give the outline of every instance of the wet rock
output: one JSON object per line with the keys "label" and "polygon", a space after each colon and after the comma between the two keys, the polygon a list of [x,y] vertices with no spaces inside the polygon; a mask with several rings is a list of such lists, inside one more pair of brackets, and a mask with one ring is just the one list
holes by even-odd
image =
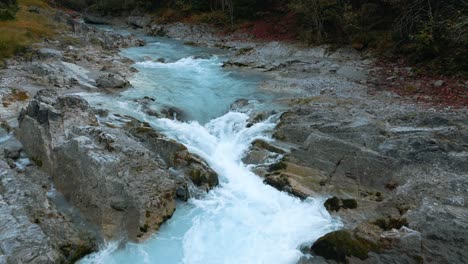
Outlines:
{"label": "wet rock", "polygon": [[175,119],[180,120],[182,121],[187,120],[185,115],[183,111],[180,109],[176,107],[172,106],[165,106],[167,107],[163,107],[160,111],[163,116],[169,119]]}
{"label": "wet rock", "polygon": [[119,89],[126,88],[130,86],[130,82],[128,81],[123,77],[117,74],[110,73],[108,74],[103,75],[99,76],[96,80],[96,83],[97,87],[104,88],[114,88]]}
{"label": "wet rock", "polygon": [[127,24],[128,24],[133,27],[138,28],[144,28],[150,24],[152,19],[148,16],[129,16],[127,19]]}
{"label": "wet rock", "polygon": [[288,178],[283,175],[270,175],[265,178],[264,183],[269,185],[275,188],[280,191],[287,191],[291,188],[290,185]]}
{"label": "wet rock", "polygon": [[4,148],[4,157],[7,159],[11,159],[15,160],[19,158],[22,150],[22,146],[14,145],[16,146],[11,146]]}
{"label": "wet rock", "polygon": [[248,105],[249,105],[249,101],[246,99],[238,99],[233,103],[231,104],[230,109],[234,111],[238,111],[242,109]]}
{"label": "wet rock", "polygon": [[372,250],[376,250],[378,246],[368,241],[360,240],[350,231],[346,230],[338,230],[330,233],[324,236],[319,239],[312,245],[311,249],[314,253],[327,259],[329,259],[344,263],[348,257],[354,257],[358,258],[362,260],[368,258],[368,253]]}
{"label": "wet rock", "polygon": [[[191,181],[198,187],[204,191],[207,191],[217,186],[219,182],[217,173],[212,169],[199,157],[188,152],[187,148],[183,145],[173,140],[168,139],[159,134],[150,127],[144,125],[136,121],[135,121],[127,125],[127,128],[131,134],[135,136],[149,149],[157,153],[165,163],[168,168],[173,168],[180,171],[185,177]],[[182,188],[178,187],[177,191],[181,197],[185,197],[184,191],[181,190],[187,188],[186,184],[182,184]]]}
{"label": "wet rock", "polygon": [[202,164],[192,164],[189,169],[189,170],[188,174],[190,178],[195,185],[203,188],[207,191],[213,188],[218,185],[218,177],[216,173],[212,170],[210,168],[208,171],[206,165]]}

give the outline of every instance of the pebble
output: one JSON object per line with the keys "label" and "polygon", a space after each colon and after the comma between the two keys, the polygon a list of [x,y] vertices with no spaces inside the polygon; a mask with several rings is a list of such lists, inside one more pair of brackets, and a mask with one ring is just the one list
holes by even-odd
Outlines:
{"label": "pebble", "polygon": [[444,85],[444,81],[442,80],[437,80],[439,81],[436,81],[432,84],[436,87],[442,87]]}

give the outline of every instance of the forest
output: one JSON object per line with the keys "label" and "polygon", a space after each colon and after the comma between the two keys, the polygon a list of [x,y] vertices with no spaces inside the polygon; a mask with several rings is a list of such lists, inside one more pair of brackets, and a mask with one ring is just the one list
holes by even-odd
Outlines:
{"label": "forest", "polygon": [[[448,74],[455,74],[468,72],[468,34],[468,1],[464,0],[292,0],[183,0],[174,1],[162,0],[156,1],[140,0],[56,0],[52,4],[80,11],[103,15],[124,16],[132,14],[152,13],[156,21],[161,23],[178,21],[210,23],[232,31],[249,25],[258,25],[253,31],[259,37],[277,39],[298,39],[309,44],[351,45],[358,50],[370,49],[384,56],[401,56],[413,63],[424,63],[424,67],[432,71]],[[15,0],[1,0],[0,5],[0,20],[12,19],[15,9]],[[279,32],[286,32],[281,36],[277,36]]]}

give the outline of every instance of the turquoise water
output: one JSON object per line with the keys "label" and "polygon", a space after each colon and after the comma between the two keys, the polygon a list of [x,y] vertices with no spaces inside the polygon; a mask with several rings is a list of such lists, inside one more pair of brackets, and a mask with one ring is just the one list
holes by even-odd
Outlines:
{"label": "turquoise water", "polygon": [[[267,77],[257,73],[229,71],[221,67],[226,51],[190,47],[173,40],[153,38],[146,38],[150,43],[145,47],[125,49],[122,53],[135,60],[139,73],[130,81],[134,87],[117,95],[99,94],[81,94],[91,103],[121,114],[132,116],[146,122],[163,133],[187,146],[191,152],[201,156],[219,175],[221,185],[199,199],[192,198],[186,203],[179,203],[173,217],[161,227],[160,231],[147,241],[141,244],[129,243],[121,247],[117,241],[111,242],[100,251],[83,259],[80,263],[165,263],[169,264],[176,263],[296,263],[303,255],[300,250],[301,245],[314,240],[327,233],[340,227],[340,222],[330,216],[323,206],[324,199],[310,198],[303,201],[263,184],[262,179],[250,171],[242,160],[252,141],[258,139],[271,140],[271,133],[277,122],[277,115],[247,128],[248,117],[245,113],[229,112],[229,105],[237,99],[243,98],[255,101],[260,106],[275,108],[274,100],[278,95],[265,93],[257,88],[258,84]],[[177,106],[193,121],[185,122],[169,119],[161,119],[145,114],[135,100],[147,96],[155,99],[151,106],[156,109],[165,105]],[[162,57],[166,62],[155,62]]]}
{"label": "turquoise water", "polygon": [[[145,37],[148,46],[130,48],[122,51],[123,55],[132,59],[137,63],[133,66],[140,71],[130,81],[135,88],[122,93],[117,96],[117,100],[130,103],[135,100],[148,96],[156,100],[149,103],[150,107],[156,110],[166,107],[174,107],[183,110],[184,120],[194,120],[205,123],[228,112],[230,106],[236,99],[256,99],[260,103],[258,107],[270,105],[273,100],[279,96],[257,89],[258,84],[266,79],[265,74],[242,71],[227,70],[221,67],[228,54],[226,50],[195,47],[185,45],[178,41],[163,38]],[[158,60],[165,60],[159,63]]]}

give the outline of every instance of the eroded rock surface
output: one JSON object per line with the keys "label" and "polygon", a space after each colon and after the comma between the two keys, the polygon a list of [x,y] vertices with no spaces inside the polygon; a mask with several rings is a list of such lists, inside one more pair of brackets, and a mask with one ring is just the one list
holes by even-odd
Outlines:
{"label": "eroded rock surface", "polygon": [[[180,180],[181,175],[168,172],[168,167],[176,167],[187,172],[187,179],[192,179],[195,184],[207,190],[217,185],[217,175],[201,161],[190,155],[182,145],[163,138],[149,127],[134,126],[135,137],[130,135],[124,128],[112,126],[101,126],[86,101],[76,96],[59,96],[51,90],[41,90],[21,114],[19,120],[18,138],[33,161],[51,175],[57,188],[73,206],[77,207],[90,222],[98,225],[106,238],[116,238],[127,235],[130,239],[145,238],[155,230],[167,219],[171,216],[175,209],[176,192],[187,185],[187,180]],[[151,135],[145,138],[138,131],[145,131],[144,135]],[[191,177],[194,170],[197,177]]]}
{"label": "eroded rock surface", "polygon": [[5,157],[0,157],[0,263],[72,263],[85,255],[97,250],[99,237],[90,226],[86,224],[76,211],[73,215],[70,210],[74,210],[63,203],[59,207],[56,201],[58,199],[49,176],[38,168],[30,163],[22,150],[20,143],[11,138],[7,141],[0,143],[0,150],[5,153]]}

